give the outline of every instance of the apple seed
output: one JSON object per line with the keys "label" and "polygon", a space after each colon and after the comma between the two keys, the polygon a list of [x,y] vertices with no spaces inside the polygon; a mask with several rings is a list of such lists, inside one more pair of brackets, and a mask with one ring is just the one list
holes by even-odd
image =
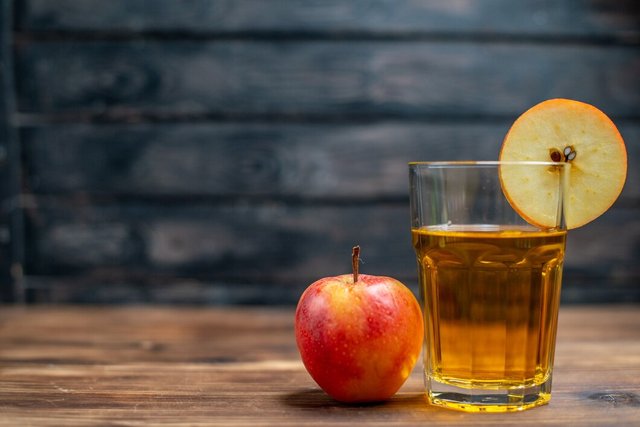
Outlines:
{"label": "apple seed", "polygon": [[577,154],[573,146],[566,146],[563,152],[565,159],[565,161],[570,161],[574,160]]}
{"label": "apple seed", "polygon": [[561,162],[562,160],[562,155],[559,150],[555,149],[556,148],[551,148],[550,151],[550,156],[552,161],[557,162]]}

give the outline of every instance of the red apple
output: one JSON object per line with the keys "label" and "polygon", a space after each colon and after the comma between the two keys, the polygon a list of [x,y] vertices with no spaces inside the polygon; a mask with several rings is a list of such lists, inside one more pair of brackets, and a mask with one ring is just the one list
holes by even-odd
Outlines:
{"label": "red apple", "polygon": [[302,295],[297,306],[295,318],[295,329],[297,345],[303,362],[310,375],[325,392],[340,402],[370,402],[386,400],[396,393],[409,376],[420,354],[423,340],[423,321],[420,307],[413,293],[402,283],[389,277],[358,274],[359,247],[355,247],[353,253],[353,274],[323,278],[310,285]]}

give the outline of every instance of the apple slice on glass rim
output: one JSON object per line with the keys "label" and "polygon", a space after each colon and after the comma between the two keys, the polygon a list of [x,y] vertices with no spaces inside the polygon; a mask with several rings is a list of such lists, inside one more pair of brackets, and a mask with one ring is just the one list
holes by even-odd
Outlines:
{"label": "apple slice on glass rim", "polygon": [[[568,99],[552,99],[537,104],[525,112],[515,121],[504,139],[499,159],[505,161],[567,162],[572,165],[567,179],[563,202],[566,225],[568,229],[578,228],[594,220],[609,209],[622,192],[627,172],[627,156],[625,144],[617,128],[607,115],[592,105]],[[542,227],[553,227],[548,215],[550,201],[547,187],[558,184],[553,168],[532,175],[531,170],[524,174],[517,168],[501,168],[500,177],[505,195],[515,210],[529,223]]]}

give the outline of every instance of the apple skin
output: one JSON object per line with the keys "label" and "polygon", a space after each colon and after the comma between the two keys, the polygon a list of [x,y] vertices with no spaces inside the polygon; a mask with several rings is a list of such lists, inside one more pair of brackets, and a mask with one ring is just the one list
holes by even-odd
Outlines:
{"label": "apple skin", "polygon": [[355,284],[353,275],[344,275],[320,279],[309,286],[302,295],[297,306],[295,317],[295,330],[297,345],[304,365],[312,377],[323,390],[336,400],[349,403],[383,401],[393,396],[407,379],[419,357],[422,347],[424,326],[420,306],[412,292],[400,282],[389,277],[360,274]]}

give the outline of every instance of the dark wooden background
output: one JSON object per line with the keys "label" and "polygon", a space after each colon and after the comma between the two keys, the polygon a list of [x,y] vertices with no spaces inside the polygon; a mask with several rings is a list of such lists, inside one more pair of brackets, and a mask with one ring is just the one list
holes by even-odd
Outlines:
{"label": "dark wooden background", "polygon": [[529,106],[547,98],[568,97],[595,104],[614,118],[627,142],[630,172],[621,200],[599,220],[570,233],[563,291],[563,302],[640,302],[640,2],[632,0],[462,0],[432,1],[156,0],[2,0],[0,47],[0,188],[3,194],[0,215],[0,293],[2,301],[115,303],[294,304],[307,284],[320,277],[349,272],[351,246],[362,245],[364,273],[393,275],[416,289],[415,261],[410,244],[406,162],[411,160],[496,159],[502,139],[512,121]]}

